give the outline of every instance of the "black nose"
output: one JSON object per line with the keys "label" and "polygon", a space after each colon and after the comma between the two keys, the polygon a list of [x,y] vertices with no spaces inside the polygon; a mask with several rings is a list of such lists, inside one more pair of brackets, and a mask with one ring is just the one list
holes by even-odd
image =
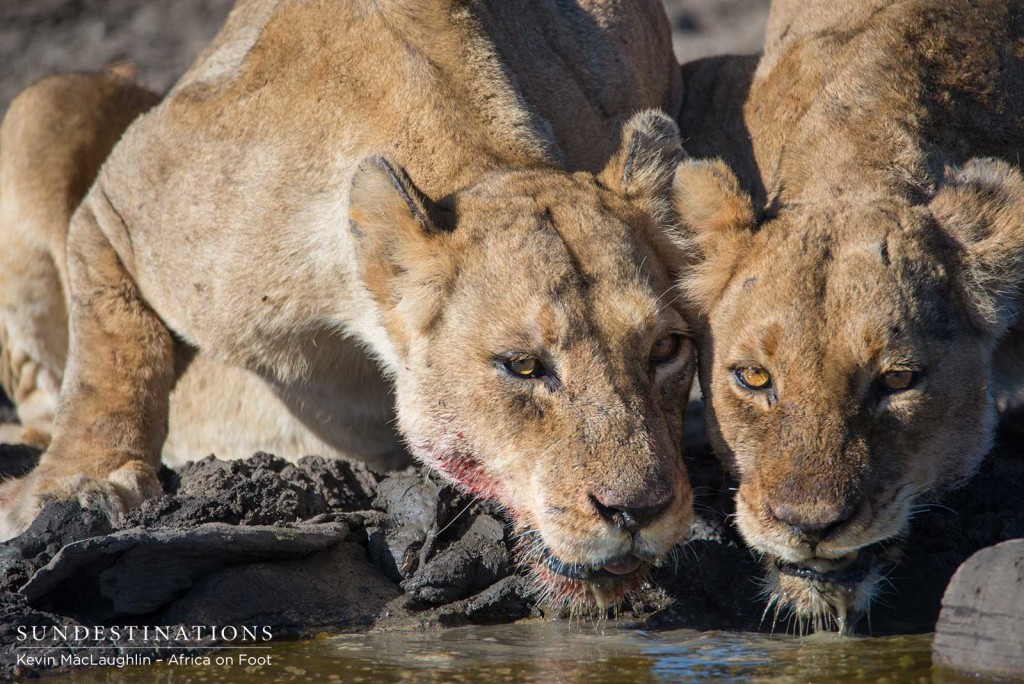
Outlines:
{"label": "black nose", "polygon": [[786,525],[799,537],[804,541],[815,544],[825,540],[841,528],[853,515],[855,511],[855,506],[850,504],[844,505],[795,505],[784,502],[772,502],[770,506],[771,512],[778,520]]}
{"label": "black nose", "polygon": [[589,494],[589,499],[601,517],[608,522],[617,526],[629,532],[634,533],[645,527],[658,518],[671,504],[674,498],[674,494],[670,492],[667,496],[653,502],[649,499],[632,501],[617,501],[610,497],[603,500],[593,494]]}

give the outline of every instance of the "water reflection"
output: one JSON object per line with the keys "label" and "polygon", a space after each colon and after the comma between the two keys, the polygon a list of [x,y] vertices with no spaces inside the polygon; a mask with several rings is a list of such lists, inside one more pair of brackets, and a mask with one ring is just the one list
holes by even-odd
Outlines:
{"label": "water reflection", "polygon": [[802,640],[746,633],[677,631],[649,633],[608,625],[548,623],[454,629],[440,632],[329,636],[313,640],[275,644],[272,665],[190,667],[159,664],[150,667],[110,671],[90,670],[54,678],[78,683],[121,682],[212,683],[285,682],[550,682],[581,683],[701,681],[808,682],[812,681],[931,682],[930,635],[871,638],[814,637]]}

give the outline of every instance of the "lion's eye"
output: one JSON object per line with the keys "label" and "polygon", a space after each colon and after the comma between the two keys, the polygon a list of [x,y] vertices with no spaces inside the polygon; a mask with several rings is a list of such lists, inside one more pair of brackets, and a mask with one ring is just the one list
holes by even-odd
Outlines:
{"label": "lion's eye", "polygon": [[507,359],[504,364],[508,372],[517,377],[530,379],[542,377],[546,374],[546,370],[540,360],[534,357],[521,357]]}
{"label": "lion's eye", "polygon": [[916,382],[918,378],[918,372],[910,370],[898,370],[884,373],[881,378],[881,385],[884,390],[891,393],[901,392],[910,389]]}
{"label": "lion's eye", "polygon": [[736,369],[735,374],[738,381],[743,387],[753,390],[762,390],[771,387],[771,375],[764,369],[759,367],[749,366]]}
{"label": "lion's eye", "polygon": [[678,355],[681,345],[681,336],[676,333],[660,336],[652,346],[650,353],[650,362],[657,364],[663,364],[673,359]]}

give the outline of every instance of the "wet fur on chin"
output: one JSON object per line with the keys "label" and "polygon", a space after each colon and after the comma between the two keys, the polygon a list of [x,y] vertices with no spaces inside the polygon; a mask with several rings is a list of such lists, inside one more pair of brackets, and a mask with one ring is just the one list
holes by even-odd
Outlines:
{"label": "wet fur on chin", "polygon": [[641,593],[651,573],[651,565],[645,562],[637,571],[620,578],[602,578],[587,581],[571,579],[555,573],[548,569],[543,558],[543,544],[527,530],[519,534],[515,554],[518,565],[528,578],[530,593],[535,596],[539,605],[547,609],[553,617],[586,618],[598,619],[607,615],[609,608],[613,613],[624,607],[639,604],[642,598]]}
{"label": "wet fur on chin", "polygon": [[766,571],[767,575],[765,593],[768,599],[763,618],[772,613],[771,632],[775,632],[780,619],[784,622],[786,632],[799,636],[804,636],[812,632],[833,631],[843,634],[851,634],[859,616],[866,613],[873,599],[879,591],[879,581],[883,578],[877,567],[872,568],[867,578],[855,584],[834,584],[784,575],[770,562]]}
{"label": "wet fur on chin", "polygon": [[787,633],[804,636],[813,632],[834,631],[844,635],[852,635],[861,617],[868,614],[872,603],[881,591],[889,568],[897,563],[902,555],[902,538],[880,549],[877,559],[863,580],[853,583],[831,583],[785,575],[775,565],[775,558],[769,555],[764,556],[765,577],[763,594],[767,602],[762,618],[762,627],[771,613],[770,632],[775,632],[781,620]]}

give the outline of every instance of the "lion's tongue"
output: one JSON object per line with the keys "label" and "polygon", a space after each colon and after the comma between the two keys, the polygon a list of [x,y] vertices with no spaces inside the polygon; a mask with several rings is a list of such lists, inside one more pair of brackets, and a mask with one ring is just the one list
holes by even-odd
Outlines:
{"label": "lion's tongue", "polygon": [[634,556],[629,556],[621,560],[606,565],[602,568],[608,572],[617,575],[624,575],[629,574],[637,570],[641,564],[640,560]]}

